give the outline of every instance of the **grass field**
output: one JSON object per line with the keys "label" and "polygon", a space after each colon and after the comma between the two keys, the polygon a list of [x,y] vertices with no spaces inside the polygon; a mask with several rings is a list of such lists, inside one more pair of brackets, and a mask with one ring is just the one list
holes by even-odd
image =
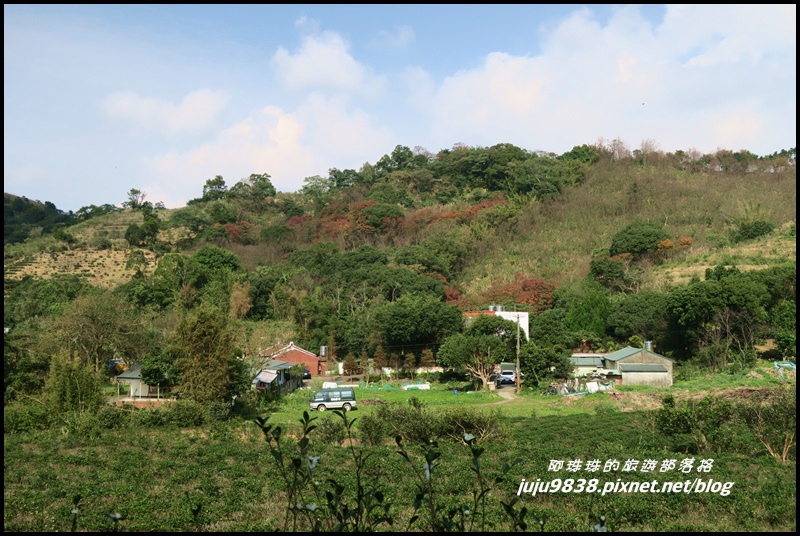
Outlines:
{"label": "grass field", "polygon": [[[525,526],[528,531],[590,531],[603,515],[610,531],[794,531],[796,488],[795,458],[784,464],[774,458],[745,430],[738,427],[722,449],[698,453],[658,431],[653,414],[666,391],[638,388],[576,397],[544,396],[528,391],[509,399],[510,386],[488,393],[453,392],[452,385],[434,385],[432,391],[358,388],[358,409],[348,413],[354,441],[331,440],[330,423],[341,418],[330,411],[308,413],[319,428],[311,433],[306,452],[317,459],[311,480],[293,500],[280,467],[291,468],[291,458],[301,459],[302,418],[312,390],[298,391],[260,413],[281,428],[282,465],[278,461],[251,418],[209,422],[199,427],[131,426],[112,429],[67,422],[46,431],[4,435],[4,530],[9,531],[64,531],[73,529],[81,531],[240,531],[311,530],[300,518],[296,526],[286,511],[289,500],[318,505],[322,514],[326,492],[335,493],[333,481],[342,486],[342,502],[354,506],[358,477],[366,489],[381,490],[394,524],[377,523],[374,530],[430,531],[432,526],[426,509],[412,525],[417,484],[430,482],[438,513],[445,516],[452,510],[457,520],[466,507],[472,514],[464,520],[463,531],[510,531],[515,527],[503,503],[517,513],[526,508]],[[361,440],[361,426],[386,405],[408,406],[414,396],[421,416],[465,410],[496,414],[501,430],[476,444],[482,450],[478,466],[469,445],[444,438],[438,442],[430,480],[425,478],[425,456],[433,446],[405,443],[409,460],[398,454],[399,448],[391,439],[371,447]],[[781,380],[769,374],[769,363],[761,371],[741,378],[718,377],[682,383],[669,390],[678,397],[697,397],[707,390],[734,394],[738,389],[775,387]],[[606,485],[698,479],[733,483],[729,493],[658,493],[603,490]],[[679,469],[642,471],[648,459],[661,467],[669,459],[677,462],[713,460],[710,471],[682,473]],[[524,481],[560,481],[560,491],[516,494]],[[479,467],[486,491],[484,503],[473,501]],[[566,490],[569,478],[588,486],[596,478],[595,492]],[[602,465],[597,471],[588,470],[588,462],[595,460]],[[578,461],[582,468],[569,472],[565,465]],[[605,471],[602,467],[616,460],[620,465]],[[633,461],[639,462],[636,471],[624,467]],[[559,471],[553,470],[553,461],[565,463]]]}

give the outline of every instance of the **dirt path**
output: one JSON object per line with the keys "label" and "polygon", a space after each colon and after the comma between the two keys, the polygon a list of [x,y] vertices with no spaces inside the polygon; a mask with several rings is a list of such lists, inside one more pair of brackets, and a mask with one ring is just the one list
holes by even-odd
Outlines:
{"label": "dirt path", "polygon": [[502,386],[494,391],[504,399],[497,402],[490,403],[489,405],[494,405],[503,404],[513,400],[516,398],[515,387],[510,385],[506,386]]}

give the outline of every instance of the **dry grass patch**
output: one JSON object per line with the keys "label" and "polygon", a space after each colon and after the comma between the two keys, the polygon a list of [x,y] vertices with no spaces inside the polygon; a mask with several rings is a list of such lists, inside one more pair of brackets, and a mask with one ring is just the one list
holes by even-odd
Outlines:
{"label": "dry grass patch", "polygon": [[[75,275],[84,276],[89,283],[95,286],[106,288],[113,288],[130,280],[134,276],[136,269],[126,267],[129,251],[116,249],[110,250],[102,250],[82,249],[59,252],[47,252],[34,254],[32,258],[33,262],[19,267],[14,273],[7,276],[9,279],[20,280],[27,276],[40,279],[49,279],[56,275]],[[144,270],[148,275],[155,270],[155,254],[149,251],[142,250],[148,262]]]}

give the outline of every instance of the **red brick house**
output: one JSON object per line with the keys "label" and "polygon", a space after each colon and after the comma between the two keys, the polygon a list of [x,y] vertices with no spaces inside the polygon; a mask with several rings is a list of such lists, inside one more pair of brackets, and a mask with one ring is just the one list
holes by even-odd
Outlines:
{"label": "red brick house", "polygon": [[302,365],[309,371],[312,377],[326,375],[327,371],[327,361],[313,353],[297,346],[292,341],[287,345],[281,345],[266,349],[260,353],[261,357],[271,359],[277,359],[281,361]]}

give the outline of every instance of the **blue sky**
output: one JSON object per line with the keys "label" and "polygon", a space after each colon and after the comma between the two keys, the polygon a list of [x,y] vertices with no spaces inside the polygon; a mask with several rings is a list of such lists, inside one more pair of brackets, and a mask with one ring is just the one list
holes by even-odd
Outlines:
{"label": "blue sky", "polygon": [[296,192],[308,176],[327,176],[329,168],[358,169],[402,145],[434,152],[461,144],[486,147],[500,143],[560,154],[578,145],[621,141],[633,151],[646,143],[665,152],[684,151],[748,150],[761,156],[796,146],[796,5],[257,5],[103,5],[5,5],[4,13],[4,192],[50,202],[63,210],[125,201],[131,187],[146,192],[147,200],[175,208],[200,195],[206,180],[221,174],[229,187],[252,173],[268,173],[279,192]]}

